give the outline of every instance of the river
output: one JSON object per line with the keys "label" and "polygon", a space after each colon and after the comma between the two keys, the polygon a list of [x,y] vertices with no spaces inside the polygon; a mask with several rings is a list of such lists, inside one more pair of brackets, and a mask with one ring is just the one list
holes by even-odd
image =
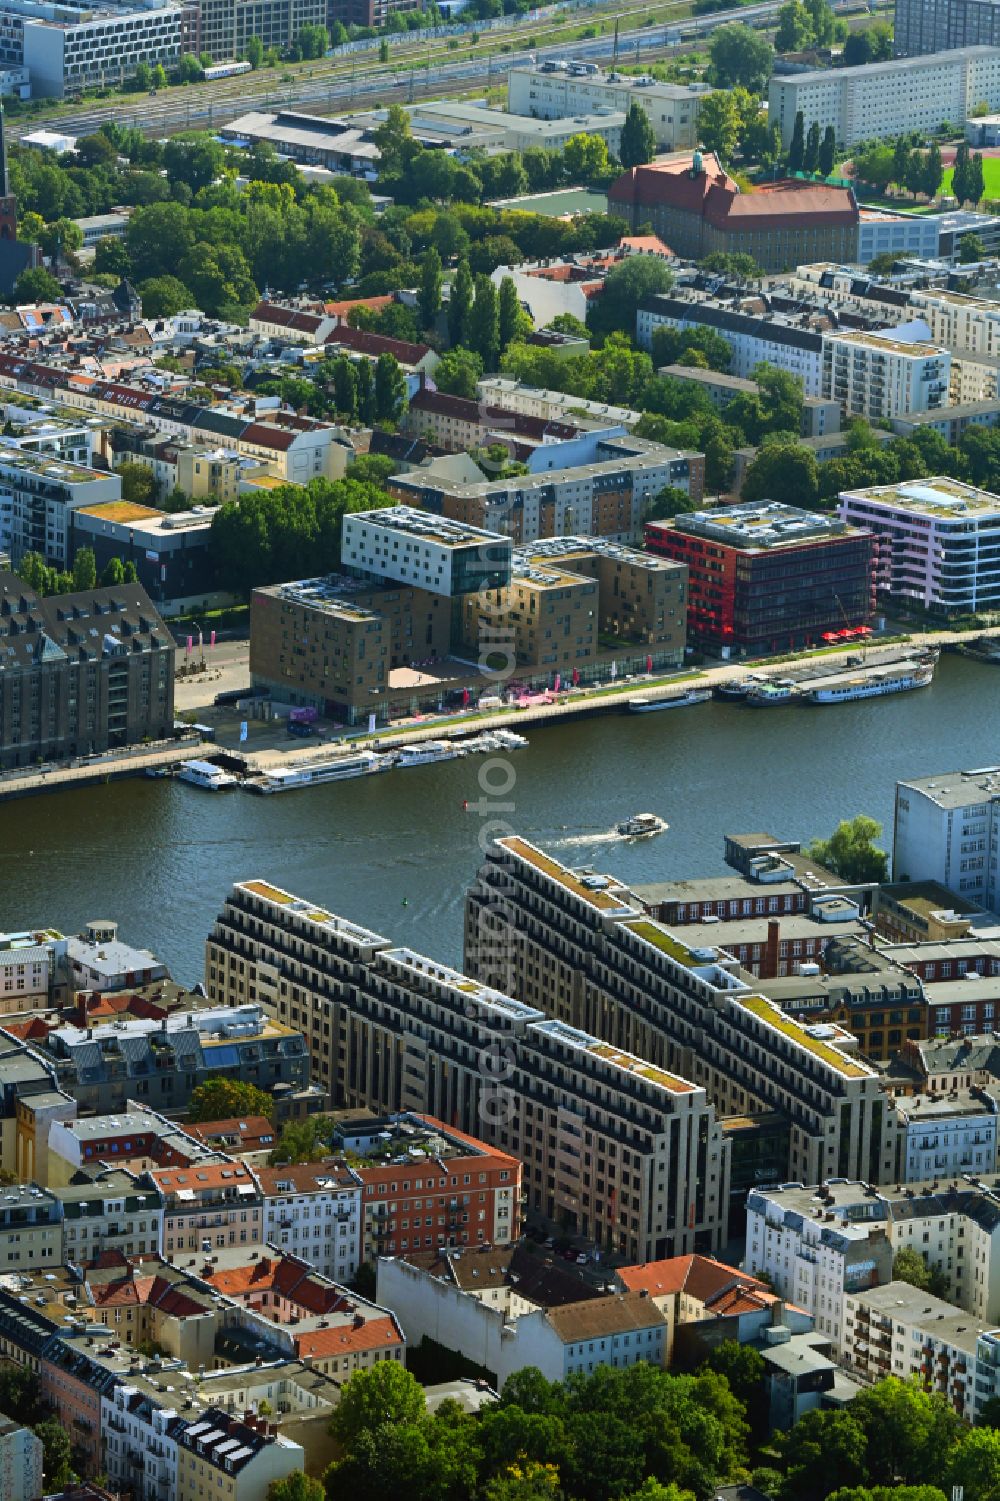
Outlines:
{"label": "river", "polygon": [[[463,893],[477,866],[480,817],[461,806],[478,798],[482,756],[267,798],[236,791],[212,795],[181,783],[142,779],[18,801],[0,806],[0,930],[52,925],[72,934],[91,918],[117,919],[123,939],[155,949],[179,981],[192,983],[202,976],[204,939],[232,881],[261,876],[444,961],[460,961]],[[801,840],[829,833],[839,819],[863,810],[882,821],[890,838],[895,779],[1000,763],[1000,670],[947,654],[929,690],[834,707],[754,709],[719,703],[643,716],[618,716],[531,729],[529,748],[513,753],[512,827],[570,864],[596,863],[630,881],[645,881],[720,873],[724,832],[764,830]],[[669,820],[669,833],[629,846],[612,835],[616,818],[647,809]]]}

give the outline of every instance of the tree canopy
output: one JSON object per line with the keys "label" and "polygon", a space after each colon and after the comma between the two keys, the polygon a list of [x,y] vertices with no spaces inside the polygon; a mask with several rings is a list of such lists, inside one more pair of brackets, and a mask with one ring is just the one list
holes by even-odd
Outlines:
{"label": "tree canopy", "polygon": [[808,847],[809,856],[850,883],[880,882],[886,879],[888,868],[888,854],[874,844],[882,832],[882,824],[867,815],[858,815],[849,820],[843,820],[828,839],[815,838]]}
{"label": "tree canopy", "polygon": [[273,1096],[248,1082],[217,1076],[208,1079],[192,1091],[188,1108],[188,1118],[193,1122],[221,1120],[251,1115],[272,1118],[274,1107]]}

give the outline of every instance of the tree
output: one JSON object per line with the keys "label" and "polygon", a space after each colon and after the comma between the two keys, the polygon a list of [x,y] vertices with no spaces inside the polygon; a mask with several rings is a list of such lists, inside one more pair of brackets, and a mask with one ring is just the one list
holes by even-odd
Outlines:
{"label": "tree", "polygon": [[76,552],[73,563],[73,587],[78,592],[86,592],[97,588],[97,573],[95,555],[92,548],[81,548]]}
{"label": "tree", "polygon": [[384,1430],[389,1426],[399,1426],[418,1423],[426,1411],[423,1390],[412,1374],[395,1361],[383,1361],[370,1369],[355,1372],[345,1384],[330,1424],[330,1432],[345,1449],[350,1450],[365,1431]]}
{"label": "tree", "polygon": [[130,559],[125,561],[123,568],[123,583],[128,584],[133,584],[138,582],[137,570],[134,561]]}
{"label": "tree", "polygon": [[155,473],[151,466],[141,462],[125,461],[115,470],[121,482],[123,499],[130,503],[151,506],[155,505],[159,487]]}
{"label": "tree", "polygon": [[648,163],[656,153],[656,134],[648,114],[636,100],[630,102],[621,132],[619,150],[619,156],[622,167],[626,169]]}
{"label": "tree", "polygon": [[793,173],[803,170],[805,151],[804,120],[802,111],[797,111],[787,157],[788,172]]}
{"label": "tree", "polygon": [[946,1471],[944,1490],[960,1485],[963,1489],[964,1501],[994,1501],[1000,1492],[1000,1430],[979,1428],[964,1436],[963,1441],[952,1451]]}
{"label": "tree", "polygon": [[462,258],[459,262],[450,286],[447,315],[449,339],[452,346],[464,345],[468,342],[469,324],[472,310],[474,290],[471,272],[467,258]]}
{"label": "tree", "polygon": [[866,1433],[847,1411],[810,1410],[783,1438],[781,1447],[786,1466],[785,1486],[782,1493],[783,1501],[813,1501],[839,1487],[856,1485],[866,1479]]}
{"label": "tree", "polygon": [[434,383],[440,391],[444,391],[450,396],[463,396],[468,401],[475,401],[478,394],[478,385],[483,373],[483,360],[473,349],[449,349],[440,359],[434,370]]}
{"label": "tree", "polygon": [[203,80],[204,76],[204,70],[197,57],[190,54],[183,54],[178,62],[176,78],[182,84]]}
{"label": "tree", "polygon": [[969,200],[971,193],[970,153],[968,144],[963,140],[958,145],[952,171],[952,192],[960,205]]}
{"label": "tree", "polygon": [[668,291],[673,284],[673,274],[663,261],[649,256],[631,256],[613,266],[605,279],[601,295],[588,305],[588,323],[592,330],[599,333],[609,333],[613,330],[627,330],[630,335],[634,334],[637,310],[641,301],[650,295]]}
{"label": "tree", "polygon": [[397,423],[406,405],[407,395],[406,379],[396,358],[387,352],[379,356],[375,370],[374,388],[375,420],[392,424]]}
{"label": "tree", "polygon": [[930,147],[923,156],[920,189],[929,200],[934,199],[940,191],[943,175],[942,155],[940,148],[936,142],[932,142]]}
{"label": "tree", "polygon": [[254,1116],[272,1118],[274,1107],[273,1096],[249,1083],[214,1075],[198,1086],[191,1093],[188,1109],[188,1119],[193,1122],[211,1121]]}
{"label": "tree", "polygon": [[150,65],[143,60],[139,60],[136,64],[134,76],[135,85],[138,90],[148,90],[152,83],[152,69]]}
{"label": "tree", "polygon": [[886,145],[879,143],[870,148],[857,151],[854,156],[852,170],[855,179],[869,184],[877,190],[884,191],[893,179],[894,169],[894,158],[892,150]]}
{"label": "tree", "polygon": [[306,1475],[303,1471],[294,1471],[288,1475],[270,1483],[267,1493],[267,1501],[325,1501],[325,1487],[321,1481]]}
{"label": "tree", "polygon": [[709,44],[711,81],[720,89],[740,85],[756,96],[764,92],[773,67],[774,49],[762,34],[741,23],[732,23],[717,28],[712,34]]}
{"label": "tree", "polygon": [[144,315],[151,318],[160,318],[169,317],[192,306],[194,300],[190,291],[177,277],[167,275],[150,278],[140,283],[138,289],[141,297]]}
{"label": "tree", "polygon": [[809,173],[815,173],[819,164],[820,138],[820,130],[818,122],[813,121],[810,125],[807,133],[803,157],[803,169]]}
{"label": "tree", "polygon": [[974,205],[978,205],[984,196],[985,187],[983,162],[981,153],[974,153],[971,158],[969,166],[967,181],[966,199]]}
{"label": "tree", "polygon": [[563,158],[566,175],[571,181],[589,184],[601,184],[611,176],[611,165],[607,144],[602,137],[581,132],[569,137],[563,149]]}
{"label": "tree", "polygon": [[911,1248],[903,1247],[896,1255],[893,1262],[893,1279],[906,1282],[921,1290],[928,1292],[935,1296],[947,1299],[950,1293],[950,1285],[947,1277],[939,1268],[930,1266],[922,1254]]}
{"label": "tree", "polygon": [[475,296],[468,327],[468,345],[479,355],[486,371],[495,371],[499,360],[500,344],[499,301],[496,287],[487,276],[478,276],[475,285]]}
{"label": "tree", "polygon": [[245,55],[253,70],[257,70],[262,66],[264,59],[264,45],[262,39],[256,35],[252,35],[247,42]]}
{"label": "tree", "polygon": [[688,492],[676,486],[667,485],[657,495],[648,501],[643,514],[643,520],[663,520],[698,509],[698,502],[692,499]]}
{"label": "tree", "polygon": [[851,1405],[851,1415],[866,1432],[868,1444],[867,1478],[871,1484],[914,1485],[923,1480],[941,1481],[950,1451],[961,1440],[962,1422],[941,1393],[923,1391],[916,1382],[887,1377],[874,1387],[859,1394],[858,1406]]}
{"label": "tree", "polygon": [[0,1368],[0,1412],[22,1425],[30,1425],[36,1422],[42,1412],[40,1380],[36,1372],[25,1366],[4,1363]]}
{"label": "tree", "polygon": [[698,126],[700,138],[706,150],[715,152],[723,162],[730,161],[736,149],[739,137],[740,121],[737,106],[732,93],[724,90],[718,90],[704,96],[701,102],[698,119]]}
{"label": "tree", "polygon": [[302,1120],[289,1121],[284,1126],[277,1144],[270,1154],[269,1161],[271,1165],[294,1163],[306,1163],[319,1160],[329,1151],[329,1143],[321,1134],[316,1117],[308,1117]]}
{"label": "tree", "polygon": [[808,508],[816,499],[818,488],[818,477],[815,457],[810,449],[802,447],[796,439],[786,435],[778,435],[765,440],[747,470],[740,493],[743,501],[775,500]]}
{"label": "tree", "polygon": [[896,141],[893,152],[893,179],[898,186],[905,186],[909,173],[909,166],[911,158],[911,146],[906,137],[900,136]]}
{"label": "tree", "polygon": [[442,304],[442,263],[440,255],[434,246],[430,246],[424,254],[421,264],[421,277],[418,295],[418,305],[422,328],[433,329]]}
{"label": "tree", "polygon": [[833,125],[827,125],[819,151],[818,162],[818,168],[821,175],[827,178],[832,175],[836,158],[836,135]]}
{"label": "tree", "polygon": [[979,235],[971,231],[960,236],[958,260],[959,264],[970,264],[978,262],[984,259],[986,255],[985,245]]}
{"label": "tree", "polygon": [[830,839],[814,839],[808,847],[809,857],[832,870],[843,879],[853,884],[885,881],[889,859],[886,852],[876,847],[874,842],[882,833],[882,824],[867,815],[856,815],[853,819],[841,821]]}
{"label": "tree", "polygon": [[12,299],[15,305],[42,303],[58,301],[63,293],[60,284],[47,268],[40,266],[27,268],[20,273],[14,284]]}
{"label": "tree", "polygon": [[390,104],[388,108],[385,122],[379,125],[372,134],[372,139],[379,151],[379,174],[380,180],[402,176],[421,148],[413,139],[410,115],[400,104]]}
{"label": "tree", "polygon": [[124,571],[122,561],[118,556],[109,560],[102,573],[100,579],[101,587],[114,587],[122,584],[124,580]]}
{"label": "tree", "polygon": [[813,41],[813,29],[809,12],[800,0],[786,0],[778,12],[779,22],[775,37],[775,48],[780,53],[801,51]]}
{"label": "tree", "polygon": [[500,352],[504,351],[522,332],[530,332],[532,325],[522,309],[515,282],[511,277],[504,277],[500,283],[498,303],[498,327]]}
{"label": "tree", "polygon": [[63,1490],[72,1478],[71,1459],[71,1443],[69,1435],[60,1421],[54,1417],[45,1419],[35,1425],[34,1432],[43,1443],[43,1473],[46,1489],[49,1493]]}
{"label": "tree", "polygon": [[167,87],[169,80],[165,69],[162,64],[158,63],[153,67],[151,81],[153,88],[158,89]]}

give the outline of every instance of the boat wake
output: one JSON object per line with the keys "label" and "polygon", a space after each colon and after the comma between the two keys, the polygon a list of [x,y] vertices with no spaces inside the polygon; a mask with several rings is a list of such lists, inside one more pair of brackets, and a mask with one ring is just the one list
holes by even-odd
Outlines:
{"label": "boat wake", "polygon": [[581,835],[574,835],[548,840],[548,844],[553,847],[570,847],[585,846],[604,843],[620,842],[621,837],[616,830],[612,829],[607,831]]}

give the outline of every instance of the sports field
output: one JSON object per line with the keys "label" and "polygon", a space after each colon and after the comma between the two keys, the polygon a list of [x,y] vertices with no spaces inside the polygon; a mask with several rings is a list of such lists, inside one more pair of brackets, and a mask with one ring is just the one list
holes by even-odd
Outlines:
{"label": "sports field", "polygon": [[[984,175],[986,198],[1000,198],[1000,157],[988,156],[984,154],[982,163]],[[943,174],[942,193],[951,193],[952,169],[948,168]]]}

